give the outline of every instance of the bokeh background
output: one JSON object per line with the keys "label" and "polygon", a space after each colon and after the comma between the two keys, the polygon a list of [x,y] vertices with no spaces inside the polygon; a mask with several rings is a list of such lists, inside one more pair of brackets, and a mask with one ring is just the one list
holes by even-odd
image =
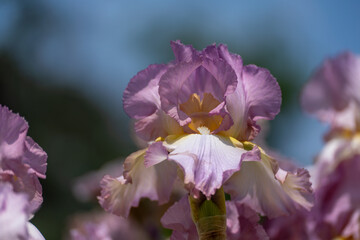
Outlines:
{"label": "bokeh background", "polygon": [[44,190],[44,203],[32,221],[47,239],[62,239],[66,234],[68,221],[72,214],[92,208],[96,203],[79,203],[74,197],[71,189],[76,177],[98,168],[110,160],[127,155],[137,149],[131,138],[131,124],[122,109],[122,93],[131,77],[151,63],[164,63],[173,59],[169,41],[178,39],[199,49],[215,42],[227,44],[230,50],[241,55],[246,64],[253,63],[269,69],[278,80],[282,89],[283,101],[281,112],[271,124],[267,139],[269,145],[303,166],[309,165],[322,146],[322,137],[327,128],[302,112],[298,103],[299,94],[303,85],[314,70],[325,58],[346,50],[360,53],[360,1],[341,1],[222,1],[137,1],[53,0],[0,0],[0,103],[21,114],[30,124],[29,135],[37,141],[49,155],[47,177],[42,183]]}

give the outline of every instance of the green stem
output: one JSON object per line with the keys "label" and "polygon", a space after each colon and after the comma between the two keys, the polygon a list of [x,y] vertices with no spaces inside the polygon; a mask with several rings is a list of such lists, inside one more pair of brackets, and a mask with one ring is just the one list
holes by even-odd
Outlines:
{"label": "green stem", "polygon": [[191,208],[191,212],[192,218],[197,228],[198,234],[200,240],[226,240],[226,216],[225,195],[222,187],[216,191],[209,201],[202,193],[199,198],[195,198],[189,195],[189,200]]}

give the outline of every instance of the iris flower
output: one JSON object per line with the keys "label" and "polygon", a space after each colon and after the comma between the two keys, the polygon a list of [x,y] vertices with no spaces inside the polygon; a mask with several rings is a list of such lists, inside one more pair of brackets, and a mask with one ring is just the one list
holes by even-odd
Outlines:
{"label": "iris flower", "polygon": [[28,196],[30,200],[30,207],[32,212],[35,212],[42,203],[42,189],[39,178],[45,178],[47,155],[37,143],[35,143],[31,137],[27,136],[28,126],[27,122],[17,114],[13,113],[6,107],[0,105],[0,182],[10,182],[16,192],[25,192]]}
{"label": "iris flower", "polygon": [[133,153],[124,161],[124,173],[116,179],[106,175],[101,183],[103,192],[99,198],[100,203],[107,211],[123,216],[128,216],[131,207],[137,207],[140,199],[146,197],[162,204],[168,202],[174,182],[178,176],[183,182],[185,187],[194,198],[202,194],[209,199],[222,185],[225,192],[231,195],[231,199],[240,203],[245,202],[255,211],[270,217],[286,215],[299,208],[311,209],[311,186],[308,172],[301,168],[292,173],[279,168],[276,160],[266,154],[260,147],[250,141],[260,132],[260,127],[256,122],[261,119],[271,120],[280,112],[281,92],[278,83],[268,70],[254,65],[244,65],[240,56],[229,52],[225,45],[211,45],[199,52],[191,46],[185,45],[175,40],[171,45],[176,59],[167,64],[151,65],[133,77],[125,90],[123,97],[124,110],[135,122],[136,134],[150,144],[147,148]]}
{"label": "iris flower", "polygon": [[301,101],[303,109],[307,112],[315,116],[320,120],[330,124],[330,130],[325,139],[327,141],[325,146],[319,155],[316,162],[316,170],[314,173],[314,183],[316,185],[330,173],[335,170],[339,163],[347,159],[351,159],[353,155],[360,154],[360,57],[349,52],[345,52],[333,58],[327,59],[317,71],[313,75],[305,86],[301,96]]}
{"label": "iris flower", "polygon": [[13,113],[6,107],[0,105],[0,239],[22,239],[43,240],[44,238],[34,225],[29,222],[29,220],[42,203],[42,188],[38,178],[45,178],[47,155],[27,134],[28,126],[27,122],[17,114]]}
{"label": "iris flower", "polygon": [[[316,159],[312,172],[315,189],[315,205],[310,214],[301,213],[297,216],[310,226],[307,233],[315,239],[329,239],[333,238],[354,239],[360,239],[360,197],[357,184],[360,180],[359,176],[360,164],[360,57],[348,52],[324,61],[320,68],[314,73],[304,88],[301,97],[302,108],[309,113],[314,115],[319,119],[330,124],[330,132],[325,136],[326,144]],[[278,229],[284,229],[289,222],[285,220]]]}

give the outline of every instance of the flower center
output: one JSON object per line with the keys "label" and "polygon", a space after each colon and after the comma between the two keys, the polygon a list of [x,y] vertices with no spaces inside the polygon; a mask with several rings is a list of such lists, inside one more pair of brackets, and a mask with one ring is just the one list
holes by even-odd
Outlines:
{"label": "flower center", "polygon": [[188,126],[194,131],[202,134],[205,132],[209,132],[208,134],[213,131],[217,129],[220,125],[223,119],[220,115],[214,115],[210,114],[210,111],[217,107],[220,103],[212,94],[208,93],[204,93],[202,100],[198,94],[194,93],[189,97],[188,101],[184,102],[185,103],[180,104],[180,110],[187,114],[192,120]]}
{"label": "flower center", "polygon": [[205,135],[209,135],[210,133],[210,131],[207,127],[203,126],[202,127],[198,127],[197,129],[200,134]]}

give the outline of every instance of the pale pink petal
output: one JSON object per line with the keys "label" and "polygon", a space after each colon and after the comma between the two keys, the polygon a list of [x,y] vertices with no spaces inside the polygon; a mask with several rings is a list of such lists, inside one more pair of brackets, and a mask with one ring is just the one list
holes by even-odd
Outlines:
{"label": "pale pink petal", "polygon": [[354,223],[353,218],[356,218],[357,211],[360,211],[360,193],[357,185],[360,181],[359,168],[360,170],[360,155],[356,155],[351,158],[343,161],[338,165],[336,169],[325,178],[318,187],[316,193],[316,207],[313,211],[317,221],[317,224],[321,226],[325,222],[336,235],[346,237],[353,235],[353,237],[360,235],[357,231],[360,227],[360,223],[358,220]]}
{"label": "pale pink petal", "polygon": [[253,210],[244,204],[234,201],[226,201],[227,217],[227,238],[230,240],[236,240],[240,239],[247,240],[245,239],[260,240],[264,240],[269,239],[263,227],[259,224],[260,218],[258,214]]}
{"label": "pale pink petal", "polygon": [[45,239],[41,233],[32,223],[28,222],[27,225],[27,229],[29,236],[29,240],[45,240]]}
{"label": "pale pink petal", "polygon": [[45,176],[47,165],[47,155],[45,151],[35,142],[34,142],[32,138],[28,137],[27,136],[25,143],[25,151],[22,159],[23,163],[29,166],[36,174],[39,178],[44,178],[47,176]]}
{"label": "pale pink petal", "polygon": [[28,202],[26,194],[18,193],[13,192],[12,186],[8,183],[0,183],[0,239],[9,240],[15,240],[28,239],[28,235],[27,224],[29,216],[28,207]]}
{"label": "pale pink petal", "polygon": [[9,163],[2,167],[4,171],[0,171],[0,180],[3,181],[9,182],[13,185],[14,191],[18,192],[22,192],[27,194],[29,201],[29,210],[33,213],[39,208],[43,201],[42,194],[42,187],[39,180],[37,176],[32,169],[18,161],[9,161],[6,163]]}
{"label": "pale pink petal", "polygon": [[232,142],[230,138],[214,135],[189,134],[176,138],[170,136],[165,140],[164,145],[170,152],[168,159],[177,162],[183,170],[184,174],[184,183],[187,184],[192,183],[194,187],[202,192],[208,197],[214,194],[222,185],[233,172],[239,170],[242,154],[246,152],[245,150],[235,145],[237,143]]}
{"label": "pale pink petal", "polygon": [[179,131],[178,126],[172,126],[175,130],[173,128],[169,128],[163,123],[170,121],[160,109],[160,97],[158,91],[160,78],[169,67],[171,65],[150,65],[149,67],[139,73],[131,79],[123,95],[123,103],[125,112],[132,118],[136,119],[135,128],[136,132],[145,140],[154,140],[158,137],[164,137],[169,134],[175,134]]}
{"label": "pale pink petal", "polygon": [[182,62],[169,69],[161,78],[159,85],[159,91],[161,98],[161,105],[163,110],[178,121],[181,126],[188,124],[191,120],[187,114],[180,110],[180,104],[185,103],[189,99],[192,94],[196,94],[202,98],[205,93],[209,93],[221,103],[224,102],[224,97],[234,91],[237,83],[235,73],[228,64],[220,59],[201,58],[200,60],[196,60],[189,62]]}
{"label": "pale pink petal", "polygon": [[150,167],[159,163],[165,160],[167,160],[168,154],[168,152],[165,147],[164,147],[162,142],[155,142],[149,146],[147,151],[146,151],[144,164],[145,164],[146,167]]}
{"label": "pale pink petal", "polygon": [[171,47],[173,51],[175,58],[176,62],[188,62],[193,60],[199,57],[198,54],[198,52],[190,45],[185,45],[183,44],[178,40],[174,41],[171,41]]}
{"label": "pale pink petal", "polygon": [[360,136],[356,136],[352,138],[335,137],[331,139],[327,142],[322,150],[316,159],[316,162],[314,168],[314,172],[316,177],[315,181],[317,187],[322,181],[326,180],[327,176],[334,171],[340,163],[348,159],[350,159],[357,154],[360,154]]}
{"label": "pale pink petal", "polygon": [[226,45],[220,44],[218,47],[218,53],[220,57],[221,58],[225,60],[232,68],[236,74],[239,81],[241,78],[243,67],[243,63],[242,59],[239,55],[230,53]]}
{"label": "pale pink petal", "polygon": [[283,239],[291,240],[295,240],[310,239],[315,240],[317,239],[316,234],[313,234],[310,230],[313,223],[309,212],[305,211],[299,211],[289,216],[284,216],[265,221],[265,228],[267,233],[272,240],[285,240]]}
{"label": "pale pink petal", "polygon": [[5,106],[0,105],[0,164],[5,159],[14,159],[18,158],[23,155],[24,148],[24,144],[28,128],[27,122],[21,117],[17,114],[14,113]]}
{"label": "pale pink petal", "polygon": [[127,87],[124,92],[123,97],[123,103],[125,112],[131,117],[135,119],[141,119],[150,115],[160,108],[160,100],[158,92],[158,83],[160,78],[168,68],[167,65],[150,65],[149,67],[139,73],[131,79]]}
{"label": "pale pink petal", "polygon": [[184,197],[169,208],[161,219],[161,222],[164,227],[173,230],[172,235],[170,239],[173,240],[197,240],[198,236],[196,227],[191,217],[189,201],[187,196]]}
{"label": "pale pink petal", "polygon": [[347,237],[351,236],[355,239],[360,239],[360,208],[359,208],[353,212],[351,216],[349,221],[346,226],[343,230],[342,232],[342,236]]}
{"label": "pale pink petal", "polygon": [[246,204],[256,211],[271,218],[289,214],[295,211],[299,208],[308,208],[312,205],[308,201],[308,195],[311,190],[309,187],[309,176],[305,170],[302,170],[294,174],[286,172],[278,168],[276,161],[266,155],[262,154],[261,161],[244,161],[242,162],[240,171],[236,172],[232,176],[224,185],[224,191],[230,194],[233,200],[238,200]]}
{"label": "pale pink petal", "polygon": [[178,64],[173,68],[168,71],[163,75],[159,84],[159,91],[161,102],[161,107],[167,114],[175,119],[183,126],[191,122],[191,118],[179,109],[179,104],[186,102],[192,93],[196,93],[188,89],[185,93],[181,90],[185,82],[195,70],[201,66],[201,61],[191,62],[182,62]]}
{"label": "pale pink petal", "polygon": [[131,154],[125,161],[124,166],[124,176],[117,178],[113,178],[109,176],[105,176],[101,182],[102,191],[99,200],[102,207],[109,212],[121,216],[128,216],[131,207],[137,207],[141,198],[148,198],[152,200],[157,201],[161,204],[166,203],[169,199],[172,187],[177,175],[176,165],[170,162],[165,161],[148,168],[145,167],[144,160],[146,149]]}
{"label": "pale pink petal", "polygon": [[[281,90],[276,80],[267,69],[261,68],[254,65],[247,65],[242,68],[241,76],[240,78],[238,72],[238,84],[235,92],[226,98],[227,108],[235,124],[225,133],[240,140],[248,140],[255,137],[260,128],[256,123],[257,120],[262,119],[272,120],[279,112],[281,103]],[[232,56],[233,62],[237,61],[237,65],[240,65],[240,60]]]}
{"label": "pale pink petal", "polygon": [[304,88],[301,97],[301,104],[304,110],[316,116],[322,121],[329,122],[334,127],[340,127],[354,130],[359,123],[360,119],[359,109],[360,103],[360,98],[358,93],[360,90],[360,57],[348,52],[339,55],[334,58],[327,59],[319,69],[312,76]]}
{"label": "pale pink petal", "polygon": [[[311,185],[310,179],[310,175],[308,171],[304,169],[297,169],[294,173],[283,170],[280,168],[275,176],[281,183],[283,189],[290,198],[300,206],[304,208],[309,211],[312,208],[314,200],[313,195],[313,191]],[[281,177],[278,176],[281,175]]]}
{"label": "pale pink petal", "polygon": [[183,130],[176,121],[176,120],[167,115],[161,110],[156,110],[156,112],[149,116],[135,121],[135,130],[137,135],[141,138],[147,141],[154,140],[159,137],[165,137],[171,134],[182,134]]}

